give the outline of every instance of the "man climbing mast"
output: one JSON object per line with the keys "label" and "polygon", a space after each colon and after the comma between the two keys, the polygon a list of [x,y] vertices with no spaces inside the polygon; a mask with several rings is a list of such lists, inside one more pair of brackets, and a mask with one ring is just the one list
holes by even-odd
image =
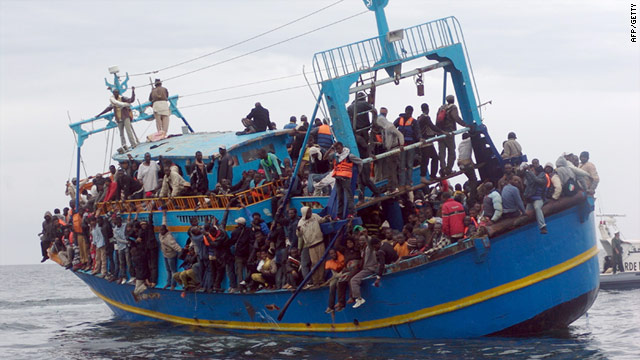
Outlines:
{"label": "man climbing mast", "polygon": [[95,117],[98,117],[112,110],[114,111],[114,115],[118,128],[120,136],[123,151],[127,149],[124,133],[126,128],[127,136],[132,147],[138,146],[139,142],[131,124],[133,118],[131,108],[130,110],[131,105],[135,100],[135,87],[132,87],[132,94],[131,98],[128,98],[121,96],[118,90],[113,90],[112,95],[110,98],[110,105]]}

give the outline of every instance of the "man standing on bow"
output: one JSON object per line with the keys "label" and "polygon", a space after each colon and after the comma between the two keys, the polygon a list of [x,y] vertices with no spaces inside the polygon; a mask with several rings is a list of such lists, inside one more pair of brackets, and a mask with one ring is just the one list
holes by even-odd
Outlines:
{"label": "man standing on bow", "polygon": [[151,92],[149,96],[149,101],[152,102],[152,106],[157,129],[158,132],[163,131],[163,139],[167,135],[169,127],[169,117],[171,113],[168,100],[169,96],[168,90],[162,86],[162,83],[160,79],[155,79],[155,87]]}

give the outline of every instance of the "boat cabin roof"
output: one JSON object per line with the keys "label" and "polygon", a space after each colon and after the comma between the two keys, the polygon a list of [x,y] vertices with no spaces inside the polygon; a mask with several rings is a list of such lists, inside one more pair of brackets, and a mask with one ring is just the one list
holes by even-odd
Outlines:
{"label": "boat cabin roof", "polygon": [[131,154],[132,157],[137,160],[142,160],[145,153],[149,152],[152,158],[157,158],[162,155],[164,158],[179,159],[183,159],[192,158],[197,151],[201,151],[204,157],[217,154],[221,146],[225,146],[228,152],[255,142],[269,138],[285,135],[293,132],[293,130],[268,130],[266,131],[242,135],[238,135],[234,132],[229,131],[223,132],[202,132],[185,134],[174,136],[158,141],[141,143],[134,148],[123,154],[117,153],[113,155],[113,159],[117,161],[125,161],[128,159],[127,154]]}

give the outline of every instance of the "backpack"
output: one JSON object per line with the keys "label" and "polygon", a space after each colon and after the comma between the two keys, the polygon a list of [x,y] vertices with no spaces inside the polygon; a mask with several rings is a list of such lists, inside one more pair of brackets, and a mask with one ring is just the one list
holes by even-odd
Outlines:
{"label": "backpack", "polygon": [[575,195],[577,192],[577,185],[574,179],[570,178],[569,179],[563,186],[562,195],[563,196],[567,196],[567,197]]}
{"label": "backpack", "polygon": [[440,126],[443,125],[447,117],[448,111],[451,108],[447,105],[442,105],[439,109],[437,113],[436,120],[436,125]]}

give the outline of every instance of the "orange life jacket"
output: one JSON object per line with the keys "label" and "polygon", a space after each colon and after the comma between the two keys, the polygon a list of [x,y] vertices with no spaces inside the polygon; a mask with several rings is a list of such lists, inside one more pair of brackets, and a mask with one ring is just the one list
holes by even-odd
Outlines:
{"label": "orange life jacket", "polygon": [[351,178],[352,177],[352,173],[353,163],[349,160],[347,156],[344,160],[338,163],[337,162],[335,158],[334,161],[334,170],[332,174],[333,177],[338,177],[338,176],[347,178]]}

